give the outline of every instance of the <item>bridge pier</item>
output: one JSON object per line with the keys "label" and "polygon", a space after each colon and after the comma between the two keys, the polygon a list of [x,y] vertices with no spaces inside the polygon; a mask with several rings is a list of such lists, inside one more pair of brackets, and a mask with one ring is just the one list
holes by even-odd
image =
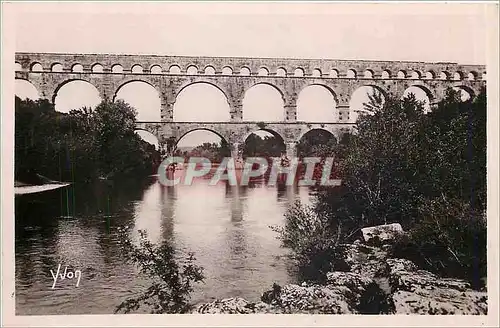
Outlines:
{"label": "bridge pier", "polygon": [[294,142],[288,142],[285,144],[286,148],[286,157],[290,159],[293,158],[297,156],[297,142],[293,141]]}
{"label": "bridge pier", "polygon": [[239,149],[240,143],[238,142],[233,142],[235,143],[231,143],[231,156],[234,161],[235,167],[236,168],[242,168],[244,164],[242,150]]}

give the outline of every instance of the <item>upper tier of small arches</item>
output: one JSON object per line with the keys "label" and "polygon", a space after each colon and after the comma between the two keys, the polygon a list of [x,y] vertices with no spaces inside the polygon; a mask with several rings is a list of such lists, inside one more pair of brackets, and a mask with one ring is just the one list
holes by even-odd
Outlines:
{"label": "upper tier of small arches", "polygon": [[241,76],[299,77],[322,78],[375,79],[410,79],[414,80],[425,79],[448,80],[486,80],[486,72],[483,65],[463,65],[442,63],[382,62],[357,61],[307,60],[251,59],[246,60],[241,58],[215,58],[210,62],[211,58],[195,57],[193,59],[178,57],[134,56],[79,55],[77,56],[44,54],[16,54],[16,71],[43,72],[89,73],[104,74],[140,74],[195,75]]}

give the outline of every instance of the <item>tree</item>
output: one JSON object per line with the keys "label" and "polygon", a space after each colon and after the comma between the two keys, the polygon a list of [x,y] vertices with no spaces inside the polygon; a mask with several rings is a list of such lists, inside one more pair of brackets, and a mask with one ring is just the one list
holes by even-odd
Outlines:
{"label": "tree", "polygon": [[159,160],[159,153],[134,132],[136,112],[133,108],[121,101],[113,102],[103,101],[95,109],[87,108],[75,109],[66,114],[56,112],[52,104],[46,100],[33,101],[29,100],[23,101],[16,98],[16,138],[15,142],[16,152],[16,178],[22,179],[26,172],[35,170],[39,173],[54,179],[68,181],[90,181],[100,177],[143,175],[151,174],[155,165]]}
{"label": "tree", "polygon": [[150,312],[158,314],[165,313],[186,313],[192,308],[189,302],[190,294],[193,290],[193,285],[204,280],[203,269],[195,264],[194,254],[190,253],[184,258],[176,259],[176,253],[174,247],[167,241],[159,245],[155,245],[148,240],[147,235],[144,231],[139,231],[139,246],[132,242],[126,235],[124,230],[121,230],[121,248],[126,260],[137,265],[142,273],[150,277],[153,281],[150,287],[138,297],[130,298],[124,301],[117,307],[115,312],[122,311],[126,313],[137,310],[141,307],[145,306],[149,308]]}
{"label": "tree", "polygon": [[[397,244],[399,248],[412,249],[414,254],[426,259],[427,269],[440,273],[453,274],[458,268],[470,276],[471,272],[479,272],[485,267],[486,251],[484,242],[486,231],[484,216],[486,205],[486,97],[484,89],[473,101],[462,102],[456,92],[448,90],[445,99],[429,114],[424,113],[423,104],[412,95],[401,99],[387,99],[382,107],[372,105],[367,115],[360,115],[355,133],[346,138],[344,147],[340,148],[340,172],[343,186],[322,189],[318,194],[314,212],[317,217],[328,218],[333,233],[337,232],[344,243],[358,237],[360,229],[367,226],[396,222],[401,224],[409,233],[410,242]],[[474,253],[464,240],[474,241]],[[324,242],[316,235],[311,241]],[[437,224],[442,230],[433,228]],[[455,229],[458,224],[463,229]]]}

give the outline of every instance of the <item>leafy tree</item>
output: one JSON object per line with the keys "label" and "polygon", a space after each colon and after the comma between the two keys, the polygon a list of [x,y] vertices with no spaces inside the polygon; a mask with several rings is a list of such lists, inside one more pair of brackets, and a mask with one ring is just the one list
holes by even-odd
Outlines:
{"label": "leafy tree", "polygon": [[145,142],[135,133],[134,128],[136,113],[133,108],[121,101],[114,102],[104,101],[94,109],[88,108],[75,109],[66,114],[56,112],[52,104],[46,100],[33,101],[16,99],[15,157],[16,179],[26,180],[29,172],[37,172],[53,179],[74,181],[91,181],[101,176],[111,177],[152,174],[160,159],[158,152],[154,150],[152,146]]}
{"label": "leafy tree", "polygon": [[124,301],[116,308],[115,312],[122,312],[127,313],[135,311],[144,306],[148,308],[151,313],[161,314],[164,313],[186,313],[190,311],[192,306],[189,302],[190,298],[190,294],[193,290],[193,285],[204,280],[203,269],[195,264],[195,259],[193,254],[189,253],[187,257],[176,259],[175,248],[167,242],[157,245],[150,242],[145,231],[139,231],[140,237],[138,246],[127,237],[123,229],[121,232],[121,248],[126,260],[137,265],[142,273],[148,276],[152,279],[152,285],[143,293],[137,297],[130,298]]}
{"label": "leafy tree", "polygon": [[[486,262],[486,250],[484,242],[486,231],[484,216],[486,205],[486,97],[484,89],[473,101],[461,102],[458,93],[450,89],[445,98],[431,113],[425,115],[423,105],[411,94],[403,99],[386,99],[382,107],[375,104],[358,121],[356,132],[345,139],[342,146],[330,149],[340,154],[340,170],[343,186],[320,189],[313,212],[316,217],[330,220],[331,233],[337,232],[343,242],[351,241],[359,236],[359,229],[368,226],[396,222],[401,223],[409,233],[409,242],[397,244],[399,248],[413,249],[412,254],[417,254],[426,261],[419,261],[425,268],[443,274],[466,276],[470,279],[473,272],[482,272]],[[307,237],[311,243],[323,243],[322,234]],[[292,224],[284,229],[297,229]],[[292,211],[291,216],[301,216]]]}
{"label": "leafy tree", "polygon": [[275,136],[266,136],[262,137],[253,133],[248,136],[245,143],[240,145],[242,153],[244,158],[249,157],[264,157],[268,158],[273,157],[278,157],[285,152],[285,146],[281,139]]}

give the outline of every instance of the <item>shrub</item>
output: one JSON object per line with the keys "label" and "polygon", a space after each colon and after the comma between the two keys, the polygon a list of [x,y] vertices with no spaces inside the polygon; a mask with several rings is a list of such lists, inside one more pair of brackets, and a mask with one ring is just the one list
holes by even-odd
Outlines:
{"label": "shrub", "polygon": [[144,231],[139,231],[140,235],[140,240],[139,245],[136,245],[123,234],[121,240],[121,248],[127,261],[134,263],[140,268],[141,273],[145,274],[150,277],[153,281],[150,287],[138,297],[128,299],[124,301],[116,308],[115,312],[123,311],[125,313],[138,310],[141,306],[147,306],[151,309],[151,313],[159,314],[164,313],[187,313],[192,307],[189,302],[190,294],[193,289],[193,284],[203,281],[203,269],[195,264],[195,259],[193,254],[189,253],[187,257],[180,259],[175,258],[175,250],[168,242],[158,245],[151,243]]}
{"label": "shrub", "polygon": [[270,227],[278,233],[278,237],[281,241],[283,246],[288,247],[292,250],[294,258],[298,262],[299,276],[299,280],[306,281],[325,282],[328,271],[348,271],[349,267],[345,261],[345,251],[342,245],[342,233],[339,225],[337,230],[332,227],[332,222],[328,216],[322,215],[314,211],[312,207],[303,205],[298,200],[285,214],[285,227]]}
{"label": "shrub", "polygon": [[421,220],[404,236],[395,243],[391,252],[393,256],[407,258],[423,268],[443,276],[454,277],[469,280],[474,288],[482,287],[481,279],[486,276],[487,266],[486,259],[486,219],[484,215],[471,208],[470,204],[460,200],[441,197],[426,201],[419,209]]}

